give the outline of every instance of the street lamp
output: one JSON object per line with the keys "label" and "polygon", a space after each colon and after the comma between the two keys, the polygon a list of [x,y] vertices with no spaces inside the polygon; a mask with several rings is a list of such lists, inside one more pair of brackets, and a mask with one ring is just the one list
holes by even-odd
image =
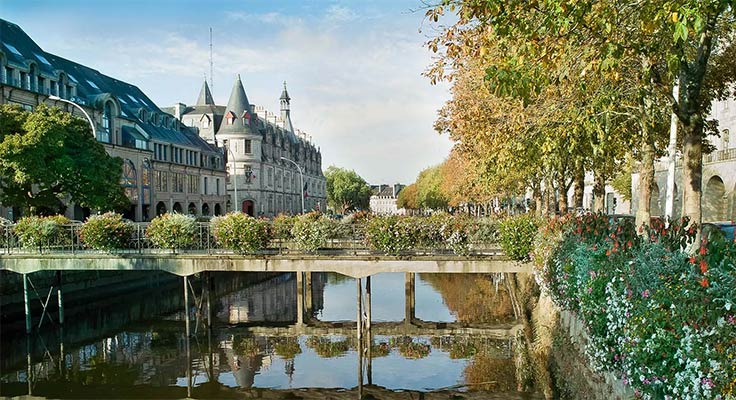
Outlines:
{"label": "street lamp", "polygon": [[291,163],[295,166],[299,172],[300,176],[301,201],[302,207],[302,214],[306,213],[305,212],[304,197],[304,189],[303,174],[301,169],[297,163],[292,160],[288,159],[284,157],[280,157],[280,159]]}
{"label": "street lamp", "polygon": [[95,125],[92,119],[88,113],[79,105],[69,100],[64,99],[54,95],[50,95],[48,98],[53,101],[59,101],[70,104],[80,110],[85,116],[89,122],[92,130],[93,137],[97,138],[96,137],[96,132]]}
{"label": "street lamp", "polygon": [[234,211],[237,204],[238,211],[242,212],[242,207],[238,203],[237,180],[237,166],[235,163],[235,156],[231,149],[230,150],[229,142],[223,141],[224,146],[229,152],[233,158],[233,180],[234,196],[234,200],[233,209]]}

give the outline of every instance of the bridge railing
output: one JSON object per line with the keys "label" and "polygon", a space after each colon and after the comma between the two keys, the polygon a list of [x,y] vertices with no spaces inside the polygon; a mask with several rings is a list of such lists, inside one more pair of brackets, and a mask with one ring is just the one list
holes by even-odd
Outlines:
{"label": "bridge railing", "polygon": [[[185,248],[169,249],[157,247],[145,233],[149,223],[134,223],[134,231],[127,244],[121,248],[97,250],[85,245],[80,235],[82,223],[59,225],[59,230],[52,235],[37,235],[42,238],[29,242],[26,238],[26,242],[15,232],[13,224],[0,225],[0,256],[13,254],[94,253],[128,254],[141,253],[217,254],[238,254],[218,243],[212,231],[210,223],[198,222],[196,238],[193,245]],[[307,249],[294,239],[273,238],[266,248],[259,250],[254,254],[269,255],[307,255],[311,254],[334,255],[344,254],[381,255],[386,253],[371,248],[366,239],[364,226],[360,224],[345,225],[336,237],[326,239],[315,249]],[[468,242],[465,251],[461,252],[451,248],[441,241],[434,243],[415,244],[411,249],[397,251],[395,255],[453,255],[476,256],[500,255],[501,251],[495,242]]]}

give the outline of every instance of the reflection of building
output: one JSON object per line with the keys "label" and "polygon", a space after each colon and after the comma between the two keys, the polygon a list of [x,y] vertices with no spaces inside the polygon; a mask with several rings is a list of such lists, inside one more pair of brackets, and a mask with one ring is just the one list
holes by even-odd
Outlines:
{"label": "reflection of building", "polygon": [[[736,129],[736,99],[732,97],[724,101],[717,101],[712,104],[710,119],[718,120],[719,124],[720,137],[710,136],[709,140],[716,150],[703,156],[702,187],[702,217],[704,222],[713,221],[732,220],[736,219],[736,145],[732,137]],[[667,164],[665,159],[655,164],[655,176],[651,201],[651,214],[655,216],[664,214],[666,196]],[[679,217],[682,212],[682,157],[676,162],[674,216]],[[634,194],[638,192],[638,175],[634,175],[632,181]],[[638,199],[634,196],[631,212],[635,213],[638,206]]]}
{"label": "reflection of building", "polygon": [[[251,215],[273,216],[282,213],[294,214],[301,212],[301,195],[305,193],[305,207],[307,211],[325,207],[326,195],[326,183],[321,166],[321,153],[306,134],[293,128],[290,112],[290,98],[285,85],[280,98],[281,106],[280,116],[270,113],[261,107],[250,104],[239,75],[234,84],[227,106],[216,105],[205,80],[195,106],[188,106],[180,103],[167,109],[186,125],[199,132],[200,136],[210,143],[227,148],[227,167],[230,174],[227,192],[235,198],[235,187],[237,187],[237,208]],[[290,162],[282,160],[282,157],[296,162],[302,170],[304,181],[302,186],[298,170]]]}
{"label": "reflection of building", "polygon": [[[138,87],[105,75],[96,70],[43,51],[19,26],[0,19],[2,42],[0,49],[0,104],[18,104],[29,110],[43,103],[58,106],[75,115],[85,118],[76,108],[68,104],[49,100],[49,94],[70,100],[84,108],[95,122],[98,142],[102,143],[108,154],[124,159],[124,169],[121,182],[132,204],[125,217],[137,220],[147,220],[166,211],[175,211],[199,215],[212,215],[224,212],[226,198],[225,185],[226,175],[221,151],[181,126],[178,120],[157,107]],[[77,207],[69,207],[68,216],[80,220],[91,212]],[[8,217],[8,210],[3,210],[3,217]]]}
{"label": "reflection of building", "polygon": [[401,184],[395,184],[393,185],[372,185],[372,194],[370,198],[370,209],[372,213],[377,214],[391,215],[398,214],[404,214],[406,210],[397,208],[397,199],[400,192],[405,186]]}

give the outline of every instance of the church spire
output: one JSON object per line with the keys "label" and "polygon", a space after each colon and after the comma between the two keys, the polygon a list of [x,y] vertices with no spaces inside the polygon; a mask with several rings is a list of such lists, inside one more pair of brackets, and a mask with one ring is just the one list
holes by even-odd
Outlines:
{"label": "church spire", "polygon": [[281,118],[283,125],[283,129],[288,130],[286,131],[294,132],[292,124],[290,117],[290,98],[287,89],[286,85],[286,81],[284,81],[283,86],[283,90],[280,98],[281,108]]}
{"label": "church spire", "polygon": [[206,79],[205,79],[199,95],[197,101],[195,105],[213,105],[215,104],[209,87],[207,83]]}

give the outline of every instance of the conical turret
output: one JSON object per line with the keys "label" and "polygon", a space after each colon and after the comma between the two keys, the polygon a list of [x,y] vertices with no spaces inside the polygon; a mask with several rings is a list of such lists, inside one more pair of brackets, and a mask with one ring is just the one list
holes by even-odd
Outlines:
{"label": "conical turret", "polygon": [[238,75],[232,89],[231,94],[225,112],[224,118],[217,135],[226,134],[251,134],[255,131],[252,127],[256,117],[252,110],[241,80],[240,75]]}
{"label": "conical turret", "polygon": [[205,80],[202,87],[196,103],[195,105],[213,105],[215,104],[209,87],[206,80]]}

